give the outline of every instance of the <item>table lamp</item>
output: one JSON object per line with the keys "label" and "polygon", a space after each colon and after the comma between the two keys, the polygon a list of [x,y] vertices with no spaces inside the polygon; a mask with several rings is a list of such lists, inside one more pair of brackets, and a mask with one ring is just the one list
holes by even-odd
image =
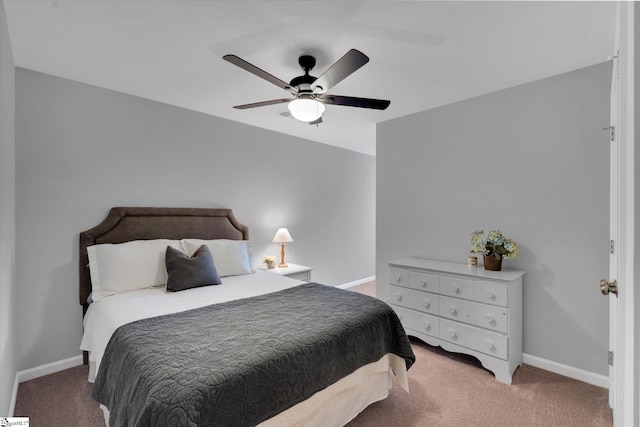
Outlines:
{"label": "table lamp", "polygon": [[285,254],[285,242],[294,242],[290,234],[286,228],[279,228],[276,233],[272,241],[275,243],[281,243],[281,262],[277,267],[280,268],[288,267],[284,260]]}

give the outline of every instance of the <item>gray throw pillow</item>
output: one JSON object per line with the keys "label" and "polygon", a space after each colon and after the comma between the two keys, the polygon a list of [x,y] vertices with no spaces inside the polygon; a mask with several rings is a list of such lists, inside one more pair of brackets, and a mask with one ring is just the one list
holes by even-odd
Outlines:
{"label": "gray throw pillow", "polygon": [[202,245],[196,251],[192,257],[177,249],[171,247],[167,247],[165,259],[165,263],[168,276],[166,287],[166,292],[174,292],[199,287],[213,285],[217,285],[222,283],[216,270],[210,250],[206,245]]}

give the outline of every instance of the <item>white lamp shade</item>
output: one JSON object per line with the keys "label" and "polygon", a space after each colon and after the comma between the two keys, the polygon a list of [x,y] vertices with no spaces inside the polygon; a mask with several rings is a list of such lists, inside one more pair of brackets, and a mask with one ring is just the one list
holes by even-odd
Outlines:
{"label": "white lamp shade", "polygon": [[290,234],[287,229],[288,228],[279,228],[276,233],[272,241],[275,243],[280,243],[293,242],[293,240]]}
{"label": "white lamp shade", "polygon": [[308,122],[314,121],[321,117],[325,109],[324,104],[313,99],[300,98],[292,101],[288,104],[288,108],[294,118],[301,121]]}

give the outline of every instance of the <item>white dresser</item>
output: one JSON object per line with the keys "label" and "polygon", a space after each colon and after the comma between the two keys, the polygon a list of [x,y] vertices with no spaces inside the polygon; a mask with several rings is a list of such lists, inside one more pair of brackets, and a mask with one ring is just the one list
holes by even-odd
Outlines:
{"label": "white dresser", "polygon": [[485,368],[493,372],[497,380],[510,385],[513,373],[522,362],[522,278],[525,272],[512,270],[498,271],[485,271],[482,266],[474,267],[461,264],[411,258],[404,258],[389,263],[390,275],[389,302],[397,313],[407,333],[435,346],[440,346],[446,350],[475,356]]}

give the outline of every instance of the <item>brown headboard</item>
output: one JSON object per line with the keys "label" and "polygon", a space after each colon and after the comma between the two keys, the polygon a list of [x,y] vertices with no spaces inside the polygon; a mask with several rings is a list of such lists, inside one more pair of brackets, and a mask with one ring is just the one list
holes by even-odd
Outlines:
{"label": "brown headboard", "polygon": [[248,227],[237,221],[231,209],[215,208],[210,209],[200,208],[162,208],[140,207],[114,207],[109,212],[107,216],[101,223],[89,230],[80,233],[79,258],[79,300],[85,312],[88,306],[87,300],[92,290],[91,278],[88,266],[87,246],[105,243],[121,243],[134,240],[167,239],[173,239],[177,240],[186,238],[215,239],[248,240],[249,236]]}

